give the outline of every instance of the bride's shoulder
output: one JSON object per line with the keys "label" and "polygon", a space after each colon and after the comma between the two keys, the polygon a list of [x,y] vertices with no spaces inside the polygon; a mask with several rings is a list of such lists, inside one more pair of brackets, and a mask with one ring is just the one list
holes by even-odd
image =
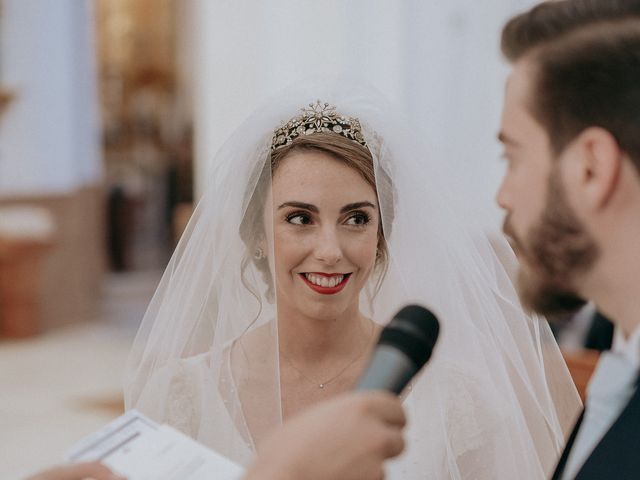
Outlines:
{"label": "bride's shoulder", "polygon": [[182,377],[190,377],[195,373],[211,367],[212,361],[212,353],[209,351],[195,355],[174,359],[158,370],[159,375],[163,373],[169,375],[173,379],[179,379]]}
{"label": "bride's shoulder", "polygon": [[481,409],[485,417],[488,409],[499,411],[499,407],[493,408],[496,404],[492,401],[496,395],[494,386],[486,372],[479,372],[476,366],[466,362],[447,362],[440,365],[441,369],[441,375],[440,384],[444,383],[447,400],[446,404],[456,415],[464,415],[471,416],[476,413],[474,409]]}
{"label": "bride's shoulder", "polygon": [[[420,397],[428,396],[438,403],[437,408],[442,411],[451,443],[459,453],[480,448],[488,433],[499,428],[508,409],[502,408],[503,401],[489,375],[481,372],[471,363],[462,361],[440,362],[425,373],[413,388],[412,394],[416,395],[415,401],[421,404]],[[434,389],[438,394],[433,395]]]}
{"label": "bride's shoulder", "polygon": [[197,423],[199,404],[198,399],[210,362],[210,353],[205,353],[185,358],[173,359],[151,373],[138,398],[132,406],[151,418],[161,423],[167,423],[189,435],[193,435],[197,428]]}
{"label": "bride's shoulder", "polygon": [[211,352],[208,352],[188,357],[172,359],[156,370],[150,375],[140,399],[142,403],[147,396],[157,401],[158,396],[168,395],[170,397],[180,397],[189,396],[190,393],[200,385],[201,379],[207,377],[207,370],[211,367]]}

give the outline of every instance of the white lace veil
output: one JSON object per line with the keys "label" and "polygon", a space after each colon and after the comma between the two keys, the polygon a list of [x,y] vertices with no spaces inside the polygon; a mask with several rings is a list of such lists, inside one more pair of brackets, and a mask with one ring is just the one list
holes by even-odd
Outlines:
{"label": "white lace veil", "polygon": [[413,129],[391,111],[386,102],[373,89],[337,82],[293,88],[250,117],[223,146],[215,158],[212,178],[170,262],[142,322],[129,359],[125,383],[126,407],[139,409],[156,420],[169,423],[221,453],[241,463],[248,463],[265,432],[281,423],[277,309],[273,296],[274,283],[259,260],[254,260],[255,240],[260,234],[247,219],[259,213],[249,200],[270,186],[269,148],[274,129],[297,114],[300,108],[319,98],[337,107],[338,113],[358,118],[374,160],[380,209],[388,250],[388,269],[377,293],[375,275],[361,294],[361,310],[379,323],[387,322],[396,310],[410,302],[426,305],[438,315],[441,323],[440,339],[430,364],[413,382],[405,399],[409,420],[406,453],[388,465],[389,478],[408,479],[426,478],[541,479],[550,473],[581,403],[545,319],[524,314],[508,274],[516,258],[502,238],[491,239],[464,221],[477,205],[467,203],[465,212],[456,212],[456,205],[465,204],[465,191],[455,191],[458,184],[448,173],[451,159],[433,158]]}

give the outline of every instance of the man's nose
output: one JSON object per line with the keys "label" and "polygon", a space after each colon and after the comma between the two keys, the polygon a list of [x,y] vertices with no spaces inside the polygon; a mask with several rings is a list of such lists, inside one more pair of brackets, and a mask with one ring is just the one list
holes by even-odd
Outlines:
{"label": "man's nose", "polygon": [[510,194],[507,185],[506,178],[503,179],[496,193],[495,200],[499,207],[505,210],[510,210]]}

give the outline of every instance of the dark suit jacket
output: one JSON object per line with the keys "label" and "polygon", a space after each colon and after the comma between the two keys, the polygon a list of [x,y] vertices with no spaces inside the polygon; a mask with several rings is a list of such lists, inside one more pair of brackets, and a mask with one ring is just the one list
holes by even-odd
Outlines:
{"label": "dark suit jacket", "polygon": [[[620,415],[593,451],[577,474],[576,480],[640,480],[640,387],[638,387],[631,399]],[[568,440],[567,444],[554,473],[552,480],[560,480],[567,460],[583,418],[584,412],[580,416]]]}

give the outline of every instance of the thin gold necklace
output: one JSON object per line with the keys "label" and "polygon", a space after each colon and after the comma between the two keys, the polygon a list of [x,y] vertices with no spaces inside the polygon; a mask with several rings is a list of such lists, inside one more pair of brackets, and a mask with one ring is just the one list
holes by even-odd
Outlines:
{"label": "thin gold necklace", "polygon": [[291,367],[296,371],[306,380],[320,389],[324,389],[329,384],[337,379],[352,365],[359,359],[361,358],[366,351],[373,334],[373,321],[371,321],[371,328],[369,333],[369,337],[365,343],[364,346],[357,355],[352,359],[334,376],[323,382],[319,382],[311,378],[299,369],[285,353],[280,349],[280,353]]}

